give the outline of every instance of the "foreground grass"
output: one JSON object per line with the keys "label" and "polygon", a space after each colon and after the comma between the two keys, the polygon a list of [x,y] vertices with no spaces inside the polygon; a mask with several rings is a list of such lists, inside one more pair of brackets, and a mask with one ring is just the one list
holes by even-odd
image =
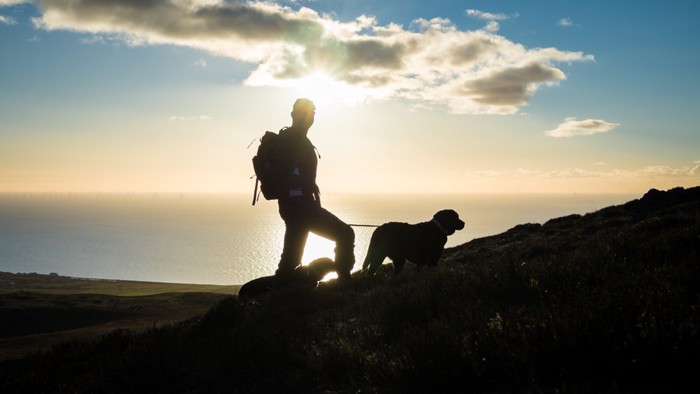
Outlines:
{"label": "foreground grass", "polygon": [[700,188],[647,194],[644,199],[584,216],[571,216],[544,223],[519,226],[501,235],[480,239],[447,251],[442,264],[435,270],[407,270],[398,278],[359,278],[350,285],[327,284],[312,292],[291,287],[254,301],[229,297],[200,318],[154,329],[139,335],[117,330],[94,344],[68,343],[44,355],[0,364],[0,392],[226,392],[499,392],[503,391],[548,392],[677,392],[693,386],[698,369],[700,313]]}

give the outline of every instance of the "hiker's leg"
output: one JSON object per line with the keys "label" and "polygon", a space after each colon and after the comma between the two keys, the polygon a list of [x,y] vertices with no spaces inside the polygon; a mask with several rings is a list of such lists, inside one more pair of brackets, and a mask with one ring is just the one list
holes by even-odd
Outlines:
{"label": "hiker's leg", "polygon": [[336,243],[335,254],[336,271],[340,279],[348,279],[355,262],[354,247],[355,237],[354,230],[350,226],[322,207],[317,207],[314,212],[309,223],[310,231],[318,235],[333,241]]}
{"label": "hiker's leg", "polygon": [[285,222],[285,230],[283,250],[276,274],[276,276],[282,279],[290,279],[295,269],[301,265],[301,261],[305,245],[308,237],[309,229],[304,211],[300,206],[292,204],[286,205],[280,204],[280,214]]}
{"label": "hiker's leg", "polygon": [[285,231],[283,251],[281,257],[278,267],[278,271],[291,272],[296,268],[301,265],[301,261],[303,254],[304,248],[308,235],[308,231],[305,226],[301,226],[293,223],[291,224],[287,224]]}

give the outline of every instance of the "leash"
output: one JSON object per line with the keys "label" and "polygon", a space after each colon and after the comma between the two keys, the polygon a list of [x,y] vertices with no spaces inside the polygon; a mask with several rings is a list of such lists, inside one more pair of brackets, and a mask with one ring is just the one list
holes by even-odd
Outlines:
{"label": "leash", "polygon": [[379,225],[369,224],[348,224],[349,226],[354,227],[379,227]]}

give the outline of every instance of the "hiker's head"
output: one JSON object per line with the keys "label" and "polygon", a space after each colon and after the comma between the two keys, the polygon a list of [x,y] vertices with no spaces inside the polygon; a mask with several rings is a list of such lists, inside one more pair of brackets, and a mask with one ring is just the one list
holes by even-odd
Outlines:
{"label": "hiker's head", "polygon": [[305,98],[300,98],[295,101],[291,115],[293,122],[293,126],[300,127],[306,129],[310,128],[314,122],[315,112],[315,107],[314,103],[310,100]]}

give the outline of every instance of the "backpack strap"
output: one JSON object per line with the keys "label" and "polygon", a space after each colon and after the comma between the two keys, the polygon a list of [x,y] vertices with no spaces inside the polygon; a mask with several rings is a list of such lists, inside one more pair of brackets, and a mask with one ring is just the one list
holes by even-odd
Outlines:
{"label": "backpack strap", "polygon": [[252,205],[255,206],[256,202],[259,197],[258,188],[259,182],[260,182],[256,175],[256,177],[253,196],[252,202]]}

